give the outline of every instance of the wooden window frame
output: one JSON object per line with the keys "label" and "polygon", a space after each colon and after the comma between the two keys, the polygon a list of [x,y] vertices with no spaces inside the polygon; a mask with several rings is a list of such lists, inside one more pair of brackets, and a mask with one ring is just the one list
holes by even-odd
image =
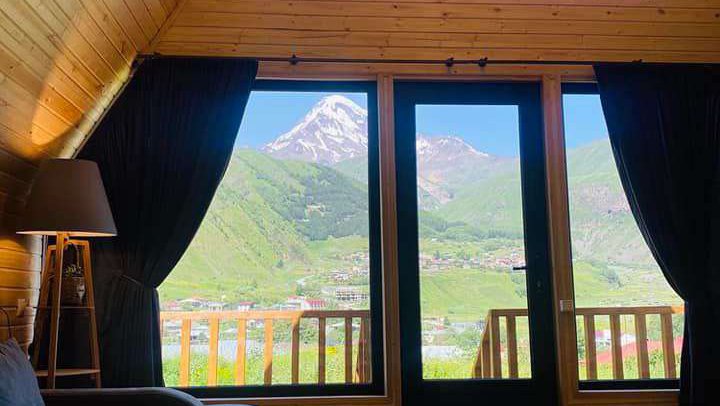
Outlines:
{"label": "wooden window frame", "polygon": [[305,63],[293,65],[282,62],[261,62],[258,77],[264,79],[340,81],[369,80],[377,82],[380,160],[380,194],[383,319],[384,391],[382,395],[223,399],[201,399],[206,404],[238,404],[247,402],[258,405],[345,405],[350,406],[375,405],[402,406],[400,371],[400,334],[399,329],[397,228],[396,217],[393,83],[397,79],[487,81],[536,81],[542,83],[542,105],[544,118],[547,192],[550,236],[550,253],[553,283],[560,405],[566,406],[585,405],[643,405],[678,406],[678,391],[673,389],[663,390],[580,390],[579,383],[576,332],[574,312],[561,312],[559,304],[561,300],[573,300],[574,292],[570,250],[570,236],[562,102],[562,83],[595,83],[592,67],[576,65],[489,65],[482,68],[466,65],[446,66],[413,64]]}

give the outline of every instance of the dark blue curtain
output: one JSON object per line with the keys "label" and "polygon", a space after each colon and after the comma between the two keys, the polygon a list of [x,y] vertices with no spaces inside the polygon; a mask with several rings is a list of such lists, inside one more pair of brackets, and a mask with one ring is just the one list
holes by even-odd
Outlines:
{"label": "dark blue curtain", "polygon": [[257,62],[238,59],[154,58],[143,63],[77,157],[98,162],[118,231],[118,237],[92,240],[92,246],[103,387],[163,386],[158,296],[156,289],[172,270],[188,246],[201,222],[226,169],[257,70]]}
{"label": "dark blue curtain", "polygon": [[600,95],[618,170],[633,213],[643,235],[669,283],[685,301],[685,327],[681,366],[681,405],[720,405],[720,303],[720,65],[603,64],[595,67]]}

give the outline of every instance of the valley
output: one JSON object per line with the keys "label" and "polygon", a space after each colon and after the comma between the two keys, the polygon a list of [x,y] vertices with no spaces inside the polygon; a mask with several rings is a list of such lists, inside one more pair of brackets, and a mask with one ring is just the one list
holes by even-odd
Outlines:
{"label": "valley", "polygon": [[[165,304],[193,297],[222,303],[230,309],[242,302],[252,302],[259,308],[280,308],[290,296],[324,297],[329,307],[348,305],[333,301],[332,288],[350,286],[367,293],[368,232],[366,111],[338,95],[324,99],[294,128],[260,150],[237,148],[206,217],[188,251],[159,291]],[[480,152],[456,136],[420,136],[418,142],[421,264],[429,282],[453,277],[459,292],[435,282],[423,284],[424,315],[451,315],[459,321],[480,319],[489,307],[516,307],[524,304],[524,280],[509,270],[512,265],[523,262],[521,207],[517,158],[497,157]],[[568,151],[573,227],[573,252],[575,260],[579,305],[656,304],[675,298],[656,267],[637,229],[620,188],[608,140],[600,140]],[[469,285],[479,292],[455,304],[452,296],[464,297]],[[362,301],[352,306],[367,306]]]}

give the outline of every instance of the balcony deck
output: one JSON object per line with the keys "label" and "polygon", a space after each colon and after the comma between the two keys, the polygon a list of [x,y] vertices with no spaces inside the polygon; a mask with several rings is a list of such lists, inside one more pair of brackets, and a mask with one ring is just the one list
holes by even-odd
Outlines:
{"label": "balcony deck", "polygon": [[[263,385],[273,385],[274,325],[281,321],[290,322],[290,384],[300,383],[300,320],[311,320],[317,331],[317,384],[326,384],[327,348],[327,328],[329,319],[339,319],[343,334],[343,365],[344,383],[366,383],[371,381],[370,346],[370,312],[365,310],[250,310],[246,311],[179,311],[161,312],[161,325],[164,331],[168,322],[180,323],[180,353],[179,386],[189,386],[191,373],[191,352],[193,323],[207,323],[209,334],[207,341],[207,378],[204,386],[218,386],[218,369],[220,338],[220,323],[235,323],[237,331],[234,365],[234,385],[246,385],[246,362],[248,355],[248,329],[251,323],[261,325],[264,333],[262,343]],[[625,362],[627,357],[635,355],[637,362],[637,378],[651,379],[647,317],[659,316],[661,341],[659,348],[663,360],[664,378],[677,378],[676,340],[673,335],[672,316],[683,313],[683,306],[635,306],[631,307],[599,307],[577,308],[575,312],[585,345],[585,354],[580,363],[588,380],[598,379],[598,366],[605,358],[598,353],[596,318],[607,317],[610,329],[608,348],[613,379],[625,380]],[[529,317],[526,309],[490,309],[487,314],[472,368],[467,377],[476,379],[521,378],[518,357],[518,319]],[[620,318],[624,316],[632,318],[635,336],[632,345],[624,345]],[[359,321],[359,332],[357,340],[353,339],[353,321]],[[358,351],[352,350],[355,342]],[[633,354],[629,354],[631,346]]]}

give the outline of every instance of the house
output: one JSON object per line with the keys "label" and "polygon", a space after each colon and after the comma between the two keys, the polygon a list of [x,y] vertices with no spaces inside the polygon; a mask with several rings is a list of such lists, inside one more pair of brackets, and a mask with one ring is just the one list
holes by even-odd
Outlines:
{"label": "house", "polygon": [[304,301],[301,306],[302,311],[303,310],[321,310],[327,307],[326,302],[324,299],[313,298],[309,298]]}
{"label": "house", "polygon": [[251,310],[255,307],[255,303],[251,301],[242,301],[244,302],[239,302],[236,307],[236,310],[241,311],[247,311]]}
{"label": "house", "polygon": [[198,309],[207,307],[208,301],[204,299],[197,297],[193,297],[185,299],[179,300],[176,302],[181,306],[185,308]]}
{"label": "house", "polygon": [[341,302],[359,302],[368,299],[368,294],[362,291],[358,288],[352,287],[338,287],[335,291],[335,299]]}
{"label": "house", "polygon": [[290,296],[286,301],[287,308],[305,310],[318,310],[326,308],[326,303],[324,299],[311,298],[307,298],[303,296]]}
{"label": "house", "polygon": [[[597,344],[606,345],[610,345],[612,340],[612,335],[610,329],[606,329],[602,330],[597,330],[595,333],[595,339]],[[632,343],[636,342],[636,338],[633,334],[623,333],[620,336],[620,341],[622,346]]]}

